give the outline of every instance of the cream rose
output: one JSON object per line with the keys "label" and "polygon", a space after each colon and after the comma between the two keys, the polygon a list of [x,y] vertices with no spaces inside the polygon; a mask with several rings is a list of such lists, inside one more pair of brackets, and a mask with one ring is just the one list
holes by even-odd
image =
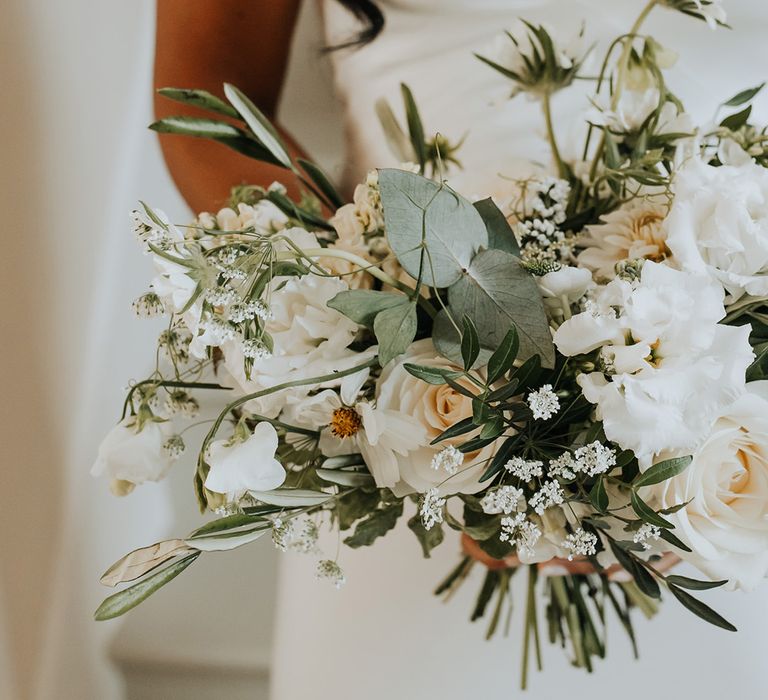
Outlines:
{"label": "cream rose", "polygon": [[667,508],[690,501],[684,509],[666,517],[676,526],[674,533],[694,551],[679,554],[713,579],[728,579],[730,588],[754,589],[768,573],[768,399],[768,382],[755,382],[747,385],[749,392],[736,400],[715,423],[707,439],[693,455],[693,461],[687,471],[653,488],[660,508]]}
{"label": "cream rose", "polygon": [[[392,486],[396,493],[400,495],[416,491],[422,493],[431,488],[438,488],[441,495],[460,493],[475,493],[485,486],[479,480],[493,454],[493,444],[475,453],[467,454],[462,465],[453,474],[433,467],[432,461],[436,454],[452,442],[447,441],[434,445],[428,444],[447,428],[472,415],[472,401],[447,385],[432,385],[410,375],[404,368],[404,363],[409,363],[453,369],[459,369],[437,354],[430,338],[414,342],[407,353],[386,368],[380,377],[377,390],[377,405],[379,409],[397,411],[418,422],[426,430],[426,438],[421,446],[404,457],[397,455],[399,478]],[[468,438],[463,436],[452,443],[459,444]]]}
{"label": "cream rose", "polygon": [[707,274],[720,282],[730,296],[726,303],[737,300],[745,294],[756,296],[768,296],[768,170],[751,162],[736,166],[714,167],[692,158],[676,174],[674,182],[674,202],[666,223],[668,245],[678,263],[685,269],[700,274]]}

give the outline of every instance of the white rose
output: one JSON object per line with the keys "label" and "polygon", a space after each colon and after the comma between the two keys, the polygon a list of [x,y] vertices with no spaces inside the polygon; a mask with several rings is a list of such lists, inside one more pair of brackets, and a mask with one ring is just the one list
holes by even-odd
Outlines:
{"label": "white rose", "polygon": [[599,289],[586,311],[563,323],[555,333],[554,340],[559,351],[567,356],[589,353],[599,348],[602,371],[579,375],[577,379],[587,400],[596,404],[608,438],[625,449],[632,449],[642,464],[664,449],[693,449],[703,440],[715,417],[744,390],[746,369],[753,359],[748,327],[731,327],[717,323],[725,314],[722,289],[709,279],[646,261],[639,281],[632,283],[618,279]]}
{"label": "white rose", "polygon": [[729,302],[735,301],[746,293],[755,296],[768,296],[768,170],[749,161],[737,166],[714,167],[692,158],[676,174],[673,185],[675,197],[667,222],[667,243],[678,263],[686,270],[709,275],[720,282],[730,295]]}
{"label": "white rose", "polygon": [[705,441],[693,455],[693,461],[685,472],[653,488],[660,509],[690,502],[684,509],[665,517],[675,525],[674,533],[692,549],[691,553],[680,552],[680,556],[714,579],[728,579],[730,588],[754,589],[768,573],[768,399],[768,382],[756,382],[748,385],[749,392],[740,397],[717,419]]}
{"label": "white rose", "polygon": [[246,440],[233,442],[222,440],[212,442],[208,449],[207,462],[211,468],[205,480],[205,488],[216,493],[225,494],[230,501],[236,501],[249,491],[267,491],[278,488],[285,481],[286,473],[281,464],[274,458],[278,445],[278,436],[273,426],[267,422],[258,423],[252,433]]}
{"label": "white rose", "polygon": [[170,436],[169,423],[150,420],[145,421],[141,430],[137,431],[138,422],[135,416],[130,416],[112,428],[99,446],[97,458],[91,470],[93,476],[109,475],[113,483],[113,491],[123,494],[129,492],[133,486],[149,481],[159,481],[165,476],[171,466],[173,459],[162,447]]}
{"label": "white rose", "polygon": [[474,493],[485,487],[479,480],[494,452],[494,445],[489,445],[478,452],[467,454],[463,463],[453,475],[432,467],[432,458],[448,445],[461,443],[470,436],[464,436],[454,441],[446,441],[433,445],[428,444],[447,428],[472,415],[471,399],[457,392],[447,385],[431,385],[410,375],[402,366],[407,363],[454,369],[460,369],[437,354],[430,338],[414,342],[407,352],[384,370],[379,380],[377,390],[377,408],[396,412],[408,416],[423,427],[426,437],[420,447],[408,453],[407,457],[397,455],[397,472],[390,485],[398,495],[414,492],[424,493],[431,488],[438,488],[442,495],[458,493]]}
{"label": "white rose", "polygon": [[[242,347],[240,340],[227,340],[221,346],[227,369],[243,393],[252,393],[287,382],[308,378],[346,369],[362,362],[373,354],[356,353],[348,349],[358,330],[357,325],[345,316],[327,306],[328,300],[349,287],[341,280],[310,275],[299,278],[278,278],[272,283],[274,288],[269,297],[272,318],[266,323],[266,329],[274,343],[272,356],[254,360],[250,378],[246,377]],[[249,403],[249,409],[271,418],[276,416],[289,398],[302,398],[318,386],[306,385],[269,395]]]}

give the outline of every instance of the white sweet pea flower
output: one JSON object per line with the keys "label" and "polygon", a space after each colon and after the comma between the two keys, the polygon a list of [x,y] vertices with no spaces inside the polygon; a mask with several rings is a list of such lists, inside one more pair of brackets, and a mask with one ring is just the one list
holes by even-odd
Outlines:
{"label": "white sweet pea flower", "polygon": [[676,172],[673,184],[675,198],[667,222],[667,244],[683,269],[710,276],[720,282],[728,293],[728,303],[735,301],[745,294],[756,296],[768,296],[768,171],[750,161],[737,166],[712,167],[697,159],[692,159]]}
{"label": "white sweet pea flower", "polygon": [[[621,92],[616,107],[612,109],[607,103],[596,102],[587,115],[588,121],[596,125],[606,127],[617,136],[636,133],[645,125],[648,119],[659,108],[660,92],[658,88],[645,85],[626,89]],[[693,123],[689,115],[679,111],[674,103],[667,101],[661,108],[658,120],[653,129],[655,135],[673,134],[691,134],[694,130]]]}
{"label": "white sweet pea flower", "polygon": [[580,300],[594,285],[590,271],[586,269],[569,266],[564,266],[559,269],[536,278],[546,307],[552,315],[563,316],[570,316],[570,306]]}
{"label": "white sweet pea flower", "polygon": [[729,588],[754,589],[768,574],[768,399],[768,382],[756,382],[746,385],[749,391],[739,398],[718,417],[705,440],[693,455],[693,462],[683,473],[652,488],[659,508],[666,508],[689,502],[683,509],[666,517],[675,525],[675,534],[694,551],[678,554],[713,579],[729,579]]}
{"label": "white sweet pea flower", "polygon": [[[494,445],[490,445],[477,452],[466,454],[463,463],[453,474],[433,468],[433,458],[452,442],[448,440],[431,446],[431,441],[449,427],[472,415],[471,400],[447,385],[431,385],[412,376],[404,368],[403,364],[408,363],[453,369],[459,369],[437,354],[430,338],[414,342],[406,353],[386,367],[382,373],[377,385],[377,409],[396,412],[405,416],[412,426],[419,426],[424,437],[417,449],[410,450],[407,456],[397,455],[396,465],[388,474],[387,484],[399,495],[415,492],[424,493],[436,487],[441,495],[460,493],[475,493],[485,486],[479,480],[495,450]],[[456,442],[465,441],[465,435]]]}
{"label": "white sweet pea flower", "polygon": [[112,481],[112,488],[114,492],[121,495],[130,492],[134,486],[149,481],[159,481],[166,475],[173,462],[172,455],[163,448],[171,434],[168,423],[149,419],[141,422],[141,430],[136,416],[129,416],[111,429],[99,446],[97,458],[91,470],[93,476],[108,475]]}
{"label": "white sweet pea flower", "polygon": [[210,491],[226,495],[228,501],[237,501],[246,493],[252,491],[267,491],[278,488],[285,481],[286,473],[281,464],[274,458],[278,445],[278,437],[274,427],[269,422],[260,422],[254,429],[252,434],[243,441],[220,440],[212,442],[209,446],[206,460],[210,467],[204,486]]}
{"label": "white sweet pea flower", "polygon": [[703,440],[715,417],[744,390],[746,369],[754,358],[748,339],[750,327],[731,327],[718,324],[725,314],[722,289],[707,278],[683,272],[652,262],[645,262],[639,281],[632,283],[618,279],[599,289],[586,311],[563,323],[555,334],[554,341],[559,351],[568,357],[601,349],[597,361],[602,370],[580,375],[578,381],[587,400],[597,405],[608,438],[625,449],[632,449],[643,464],[663,450],[695,448]]}
{"label": "white sweet pea flower", "polygon": [[252,227],[256,232],[266,234],[285,228],[288,218],[276,205],[267,199],[262,199],[254,205],[248,205],[244,203],[238,203],[237,210],[227,207],[218,211],[215,217],[215,222],[218,228],[223,231],[240,231]]}

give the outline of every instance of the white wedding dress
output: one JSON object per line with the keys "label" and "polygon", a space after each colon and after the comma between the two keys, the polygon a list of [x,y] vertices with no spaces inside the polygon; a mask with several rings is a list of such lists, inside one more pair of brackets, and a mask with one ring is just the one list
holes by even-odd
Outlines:
{"label": "white wedding dress", "polygon": [[[468,616],[480,584],[480,566],[448,605],[431,596],[432,589],[458,561],[458,537],[448,529],[445,543],[426,561],[404,522],[372,548],[354,551],[341,546],[339,560],[348,580],[341,592],[313,579],[314,558],[284,554],[280,579],[272,692],[273,700],[403,700],[515,697],[519,680],[521,604],[517,606],[511,637],[484,641],[484,622],[469,625]],[[397,164],[384,141],[372,106],[382,95],[400,113],[399,83],[405,82],[412,88],[427,128],[455,140],[469,134],[459,156],[465,171],[450,174],[452,184],[468,196],[498,191],[503,182],[497,175],[513,175],[524,157],[547,161],[538,106],[521,96],[509,102],[502,99],[509,87],[471,54],[489,52],[494,39],[516,16],[575,31],[585,19],[587,37],[598,42],[597,55],[601,56],[607,40],[627,31],[645,3],[641,0],[390,0],[380,3],[388,21],[382,35],[363,49],[334,55],[337,89],[346,109],[348,142],[346,186],[360,180],[368,168]],[[764,651],[768,643],[768,588],[749,594],[714,592],[702,595],[741,629],[737,636],[715,629],[668,600],[657,619],[648,624],[636,616],[642,662],[635,662],[619,625],[609,624],[609,660],[592,676],[570,668],[562,650],[544,645],[545,673],[532,676],[527,699],[549,699],[567,690],[572,698],[613,691],[624,700],[672,696],[673,691],[708,700],[735,693],[741,698],[765,698]],[[681,58],[668,77],[671,86],[699,122],[711,120],[716,104],[768,77],[768,7],[763,0],[731,0],[725,4],[733,30],[710,31],[705,24],[660,7],[644,27]],[[563,143],[584,118],[587,83],[555,97],[555,118]],[[331,42],[349,35],[355,28],[334,1],[325,1],[326,30]],[[334,557],[338,540],[329,534],[322,543],[327,554]],[[755,107],[760,119],[768,120],[767,100],[762,96]]]}

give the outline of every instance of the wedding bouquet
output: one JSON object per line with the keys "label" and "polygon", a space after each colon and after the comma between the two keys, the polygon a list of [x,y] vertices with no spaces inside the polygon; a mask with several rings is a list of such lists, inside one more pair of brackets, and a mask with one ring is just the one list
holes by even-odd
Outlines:
{"label": "wedding bouquet", "polygon": [[[277,132],[238,88],[225,85],[226,102],[202,90],[163,89],[171,99],[205,108],[220,118],[169,117],[152,125],[158,131],[210,138],[252,157],[281,166],[305,185],[299,202],[282,186],[235,188],[230,206],[180,227],[146,204],[133,213],[134,228],[156,271],[151,290],[134,303],[139,316],[167,315],[151,375],[129,386],[121,420],[101,444],[93,473],[108,475],[116,495],[163,477],[196,435],[194,488],[201,510],[217,515],[186,537],[139,549],[117,562],[101,579],[108,585],[136,582],[103,601],[96,619],[118,617],[170,581],[206,552],[239,548],[269,533],[278,549],[317,553],[320,528],[337,528],[350,548],[371,546],[403,517],[427,556],[444,541],[464,553],[437,593],[449,593],[478,565],[487,571],[471,619],[490,613],[489,636],[511,608],[511,577],[528,571],[523,673],[532,647],[539,657],[539,598],[550,641],[569,645],[574,664],[591,670],[593,659],[605,656],[605,609],[613,609],[635,645],[631,610],[653,615],[663,588],[694,614],[726,630],[736,629],[689,590],[754,588],[768,571],[768,383],[768,156],[767,133],[750,123],[750,103],[760,88],[745,90],[720,106],[731,113],[718,123],[696,127],[664,79],[674,55],[640,30],[644,18],[658,4],[717,26],[726,20],[718,0],[658,0],[650,2],[628,33],[615,39],[595,76],[585,76],[581,33],[571,41],[542,26],[521,22],[502,37],[497,54],[478,57],[540,105],[553,156],[551,169],[531,164],[531,176],[509,183],[508,196],[470,201],[452,189],[447,171],[458,150],[445,136],[428,136],[410,90],[403,86],[407,126],[401,127],[388,104],[377,105],[388,140],[405,165],[371,172],[347,204],[316,164],[292,159]],[[552,124],[550,97],[584,76],[596,82],[580,161],[563,159]],[[320,558],[316,575],[341,587],[345,575],[335,559]],[[669,572],[680,559],[698,568],[701,580]],[[214,418],[182,427],[183,421],[215,407]]]}

